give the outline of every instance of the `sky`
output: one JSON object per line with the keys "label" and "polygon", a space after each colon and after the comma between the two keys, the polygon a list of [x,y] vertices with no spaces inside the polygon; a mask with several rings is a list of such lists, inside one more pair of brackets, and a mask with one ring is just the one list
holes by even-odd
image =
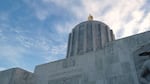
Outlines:
{"label": "sky", "polygon": [[95,21],[96,20],[101,21],[107,24],[114,32],[116,39],[124,38],[125,37],[144,32],[150,30],[150,0],[1,0],[0,3],[0,70],[3,70],[15,67],[19,67],[29,71],[33,72],[36,65],[54,61],[65,58],[66,54],[68,35],[71,31],[73,27],[81,22],[86,21],[89,14],[93,15]]}

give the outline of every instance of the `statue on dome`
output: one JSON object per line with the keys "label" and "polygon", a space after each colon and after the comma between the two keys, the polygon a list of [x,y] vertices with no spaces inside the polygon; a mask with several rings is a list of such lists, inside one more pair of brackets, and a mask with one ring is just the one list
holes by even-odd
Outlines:
{"label": "statue on dome", "polygon": [[92,21],[93,20],[93,16],[90,14],[89,13],[88,20],[88,21]]}

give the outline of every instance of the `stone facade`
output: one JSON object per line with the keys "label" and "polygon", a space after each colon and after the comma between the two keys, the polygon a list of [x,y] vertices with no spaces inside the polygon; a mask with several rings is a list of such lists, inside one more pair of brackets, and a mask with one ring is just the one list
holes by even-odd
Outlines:
{"label": "stone facade", "polygon": [[[150,31],[135,35],[126,38],[115,40],[113,34],[112,30],[108,28],[104,28],[103,30],[99,31],[100,27],[97,27],[97,21],[91,21],[92,26],[95,26],[92,24],[96,24],[95,27],[91,27],[83,24],[87,24],[90,22],[86,23],[82,23],[76,26],[70,34],[69,36],[68,47],[68,51],[67,58],[60,60],[40,65],[36,66],[34,73],[30,73],[26,71],[19,69],[12,69],[0,72],[0,83],[5,84],[149,84],[150,82],[149,78],[150,76],[150,72],[146,72],[146,76],[141,75],[141,71],[145,71],[146,70],[142,68],[149,58],[150,57],[140,57],[141,53],[150,51]],[[98,24],[105,26],[102,22],[98,22]],[[143,83],[143,79],[146,80],[146,83]],[[91,28],[88,31],[87,28]],[[103,31],[107,30],[107,33]],[[85,34],[93,34],[91,35],[87,35]],[[70,54],[73,53],[72,55]]]}
{"label": "stone facade", "polygon": [[10,69],[3,71],[0,72],[0,84],[35,84],[34,81],[36,81],[32,78],[34,78],[32,73],[22,69],[18,68],[13,68],[11,69]]}
{"label": "stone facade", "polygon": [[135,60],[134,55],[137,50],[142,46],[147,44],[150,43],[150,32],[146,32],[144,33],[125,38],[113,41],[104,46],[105,47],[97,51],[86,53],[85,54],[71,57],[61,60],[41,65],[38,65],[35,70],[35,74],[37,77],[37,84],[140,84],[138,77],[137,71],[135,65]]}

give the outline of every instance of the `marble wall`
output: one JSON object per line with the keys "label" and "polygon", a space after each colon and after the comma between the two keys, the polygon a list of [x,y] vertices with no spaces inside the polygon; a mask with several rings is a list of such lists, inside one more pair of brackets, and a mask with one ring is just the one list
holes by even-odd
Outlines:
{"label": "marble wall", "polygon": [[10,69],[3,71],[0,72],[0,84],[35,84],[35,81],[32,73],[19,68],[13,68],[11,69]]}
{"label": "marble wall", "polygon": [[101,49],[93,52],[86,53],[82,55],[70,57],[65,59],[49,63],[37,66],[35,70],[35,74],[38,80],[37,79],[37,84],[140,84],[139,81],[136,68],[135,66],[134,57],[133,53],[143,45],[150,43],[150,32],[146,32],[144,33],[125,38],[113,41],[104,46],[105,47]]}

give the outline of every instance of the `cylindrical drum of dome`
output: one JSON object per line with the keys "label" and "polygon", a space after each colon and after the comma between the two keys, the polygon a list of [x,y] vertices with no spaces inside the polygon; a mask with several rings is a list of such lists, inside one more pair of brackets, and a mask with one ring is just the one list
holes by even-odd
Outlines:
{"label": "cylindrical drum of dome", "polygon": [[72,31],[69,35],[68,43],[67,56],[67,57],[76,56],[74,55],[79,55],[93,51],[95,51],[103,48],[106,44],[107,43],[114,40],[115,39],[114,36],[113,32],[107,25],[102,22],[93,20],[88,20],[90,21],[86,21],[81,23],[74,27]]}

